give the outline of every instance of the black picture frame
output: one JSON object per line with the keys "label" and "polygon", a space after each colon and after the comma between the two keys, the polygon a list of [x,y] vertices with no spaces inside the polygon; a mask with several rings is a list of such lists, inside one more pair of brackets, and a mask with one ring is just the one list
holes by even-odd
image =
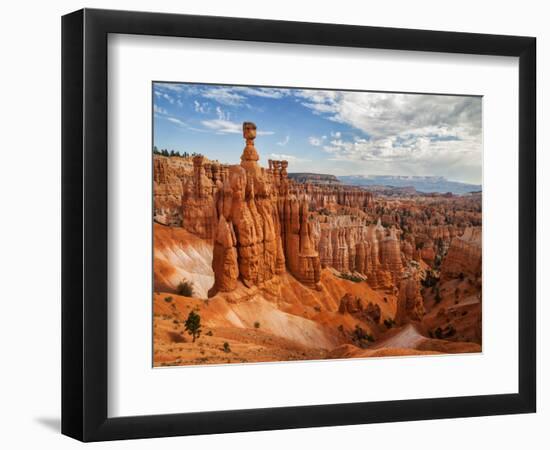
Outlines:
{"label": "black picture frame", "polygon": [[[536,38],[527,37],[402,29],[234,18],[84,9],[62,17],[62,433],[83,441],[92,441],[342,425],[536,412]],[[519,58],[519,290],[519,381],[518,392],[505,394],[272,408],[109,418],[107,414],[108,385],[107,368],[107,193],[107,38],[110,33],[248,41],[489,55],[515,56]]]}

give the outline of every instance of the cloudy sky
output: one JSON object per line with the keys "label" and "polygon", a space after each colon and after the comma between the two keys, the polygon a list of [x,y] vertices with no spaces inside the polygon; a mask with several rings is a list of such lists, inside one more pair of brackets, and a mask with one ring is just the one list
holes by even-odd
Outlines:
{"label": "cloudy sky", "polygon": [[305,171],[338,175],[428,175],[443,176],[451,180],[480,184],[482,151],[481,98],[477,97],[288,89],[176,83],[153,83],[154,122],[154,145],[161,149],[202,153],[211,159],[227,163],[238,163],[244,145],[241,128],[243,121],[254,121],[258,128],[256,147],[260,154],[262,164],[267,165],[267,159],[288,159],[290,172]]}

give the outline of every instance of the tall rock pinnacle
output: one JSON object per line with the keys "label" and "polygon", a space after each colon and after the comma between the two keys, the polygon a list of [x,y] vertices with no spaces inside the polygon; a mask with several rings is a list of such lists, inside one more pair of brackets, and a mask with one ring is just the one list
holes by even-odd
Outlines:
{"label": "tall rock pinnacle", "polygon": [[246,145],[241,156],[241,166],[247,170],[247,172],[257,173],[261,170],[258,164],[259,157],[258,153],[254,145],[254,141],[256,137],[256,125],[252,122],[243,122],[243,137],[246,141]]}

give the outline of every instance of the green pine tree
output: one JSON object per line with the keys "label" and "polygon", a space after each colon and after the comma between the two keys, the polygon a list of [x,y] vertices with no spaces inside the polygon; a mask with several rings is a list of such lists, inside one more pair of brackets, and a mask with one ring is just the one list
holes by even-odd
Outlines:
{"label": "green pine tree", "polygon": [[187,320],[185,322],[185,329],[193,338],[193,342],[195,342],[196,338],[200,337],[201,329],[201,322],[200,315],[191,310],[188,316]]}

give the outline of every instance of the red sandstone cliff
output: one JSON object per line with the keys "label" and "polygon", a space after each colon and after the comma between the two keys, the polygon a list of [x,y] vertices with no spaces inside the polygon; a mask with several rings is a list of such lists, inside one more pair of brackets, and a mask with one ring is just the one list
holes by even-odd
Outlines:
{"label": "red sandstone cliff", "polygon": [[481,239],[481,227],[471,227],[466,229],[462,235],[453,238],[448,251],[442,263],[441,270],[441,275],[443,279],[455,278],[459,276],[470,275],[474,277],[481,277],[481,258],[482,254]]}
{"label": "red sandstone cliff", "polygon": [[192,164],[187,158],[171,158],[159,155],[155,155],[153,162],[153,185],[154,207],[154,220],[159,223],[166,225],[181,226],[182,212],[181,203],[183,192],[182,180],[189,178],[192,173]]}

